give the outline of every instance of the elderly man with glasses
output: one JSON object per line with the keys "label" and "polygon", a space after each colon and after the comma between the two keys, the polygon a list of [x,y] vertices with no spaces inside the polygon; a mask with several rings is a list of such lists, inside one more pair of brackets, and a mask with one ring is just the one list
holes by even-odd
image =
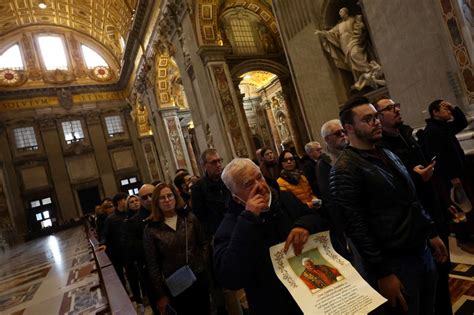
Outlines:
{"label": "elderly man with glasses", "polygon": [[[225,207],[225,202],[228,197],[229,193],[221,178],[221,174],[223,170],[223,160],[217,150],[213,149],[207,149],[201,155],[201,163],[205,171],[205,175],[194,184],[191,189],[191,196],[193,212],[199,220],[203,229],[209,238],[213,238],[216,231],[224,217]],[[228,290],[222,290],[217,283],[212,283],[211,293],[214,303],[213,308],[217,308],[217,311],[223,312],[224,305],[228,314],[233,315],[240,315],[242,312],[236,291]]]}
{"label": "elderly man with glasses", "polygon": [[340,112],[340,119],[350,143],[345,149],[333,167],[330,174],[330,185],[331,201],[335,211],[340,213],[345,224],[344,230],[355,246],[361,256],[368,282],[389,300],[384,310],[388,314],[433,314],[437,274],[432,254],[428,246],[430,244],[438,261],[447,261],[447,251],[440,238],[436,236],[436,229],[433,222],[416,196],[416,191],[410,174],[397,156],[391,151],[375,146],[382,136],[381,115],[365,97],[357,97],[349,100],[344,104]]}

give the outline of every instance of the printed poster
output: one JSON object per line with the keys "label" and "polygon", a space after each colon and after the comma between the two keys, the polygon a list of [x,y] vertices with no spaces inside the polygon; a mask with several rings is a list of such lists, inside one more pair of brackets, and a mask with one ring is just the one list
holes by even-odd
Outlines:
{"label": "printed poster", "polygon": [[295,256],[292,246],[285,254],[283,242],[270,248],[270,253],[276,274],[289,291],[304,313],[321,315],[326,314],[366,314],[386,302],[385,298],[372,288],[359,274],[350,263],[337,253],[333,248],[330,241],[329,231],[311,235],[305,245],[302,254]]}

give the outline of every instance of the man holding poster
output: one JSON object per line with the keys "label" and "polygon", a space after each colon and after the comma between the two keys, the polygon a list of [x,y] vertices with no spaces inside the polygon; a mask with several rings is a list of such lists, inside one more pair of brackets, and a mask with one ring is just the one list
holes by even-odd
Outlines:
{"label": "man holding poster", "polygon": [[261,314],[284,315],[303,314],[290,294],[275,273],[270,256],[269,248],[286,240],[285,249],[289,248],[291,244],[296,253],[301,253],[303,246],[307,241],[310,232],[327,230],[326,223],[316,214],[310,210],[290,193],[270,190],[258,167],[250,159],[236,158],[227,165],[222,174],[223,181],[232,194],[227,213],[217,231],[214,240],[214,252],[216,276],[223,287],[234,290],[244,288],[249,305],[250,314]]}

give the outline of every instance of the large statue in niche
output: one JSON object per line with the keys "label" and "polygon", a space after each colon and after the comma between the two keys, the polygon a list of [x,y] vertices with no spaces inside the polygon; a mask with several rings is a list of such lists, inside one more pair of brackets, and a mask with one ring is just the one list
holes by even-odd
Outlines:
{"label": "large statue in niche", "polygon": [[338,68],[352,72],[355,84],[350,88],[360,90],[367,86],[374,88],[386,85],[382,67],[374,60],[369,60],[368,36],[366,28],[361,15],[353,16],[349,15],[349,8],[343,7],[339,12],[341,19],[332,29],[326,31],[318,30],[314,33],[320,37],[324,49],[332,58]]}

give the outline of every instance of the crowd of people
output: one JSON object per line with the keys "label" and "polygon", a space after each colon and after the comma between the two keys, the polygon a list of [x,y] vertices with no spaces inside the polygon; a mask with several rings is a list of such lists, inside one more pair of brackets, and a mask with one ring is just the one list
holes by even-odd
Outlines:
{"label": "crowd of people", "polygon": [[[389,301],[373,314],[452,314],[448,283],[449,261],[448,235],[454,233],[460,246],[468,251],[472,246],[472,236],[465,220],[456,220],[469,201],[453,201],[451,191],[456,190],[469,196],[471,187],[466,172],[466,157],[455,135],[469,124],[461,109],[441,99],[430,103],[426,128],[414,136],[412,128],[402,122],[401,105],[384,95],[371,104],[365,97],[352,97],[341,108],[339,118],[328,121],[321,128],[321,137],[325,143],[325,149],[319,142],[309,142],[305,147],[305,155],[300,158],[294,150],[283,150],[277,158],[272,148],[261,148],[256,153],[258,160],[235,158],[225,166],[217,149],[207,149],[201,154],[200,161],[205,172],[202,178],[194,177],[186,170],[178,170],[173,184],[160,182],[145,184],[139,189],[138,196],[119,193],[111,199],[107,198],[96,209],[96,227],[97,233],[125,288],[129,289],[139,311],[143,313],[145,296],[155,314],[301,314],[301,310],[274,272],[269,252],[271,246],[285,242],[285,251],[292,246],[296,254],[300,254],[310,234],[329,230],[334,249],[349,261],[370,285]],[[302,262],[307,271],[303,280],[317,291],[343,277],[338,273],[330,273],[330,266],[320,271],[306,260]],[[330,277],[325,282],[315,276],[322,272]]]}

